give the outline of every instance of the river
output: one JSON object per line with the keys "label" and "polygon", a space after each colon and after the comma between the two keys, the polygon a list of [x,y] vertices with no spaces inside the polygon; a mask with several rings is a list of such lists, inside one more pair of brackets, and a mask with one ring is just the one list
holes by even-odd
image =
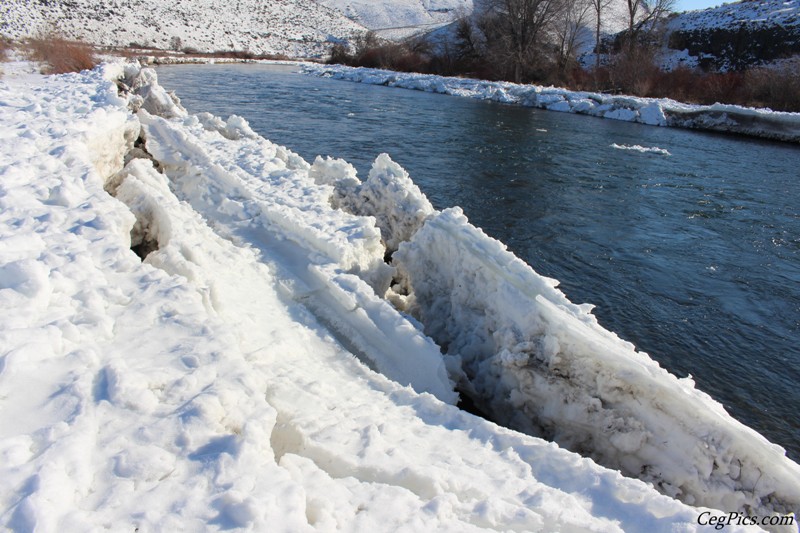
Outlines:
{"label": "river", "polygon": [[[159,66],[161,85],[177,92],[190,112],[207,111],[220,116],[241,115],[263,136],[293,150],[311,162],[317,154],[344,158],[354,164],[364,180],[376,155],[384,151],[402,165],[438,209],[460,204],[472,223],[498,239],[541,274],[561,280],[561,288],[573,302],[591,302],[600,323],[636,345],[678,376],[692,375],[698,387],[722,403],[731,414],[785,448],[793,459],[800,460],[800,185],[800,148],[794,145],[715,134],[640,125],[441,95],[317,78],[296,73],[297,67],[258,65]],[[661,148],[669,153],[643,152],[619,147]]]}

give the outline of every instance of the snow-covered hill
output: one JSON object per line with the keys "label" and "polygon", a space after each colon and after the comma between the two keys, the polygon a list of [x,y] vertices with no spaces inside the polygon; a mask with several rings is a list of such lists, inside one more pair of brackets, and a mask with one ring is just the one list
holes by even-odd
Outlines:
{"label": "snow-covered hill", "polygon": [[740,27],[744,25],[761,26],[771,26],[775,25],[791,27],[800,25],[800,0],[744,0],[737,2],[729,3],[716,7],[684,12],[671,19],[669,26],[672,31],[682,30],[686,31],[702,29],[730,29]]}
{"label": "snow-covered hill", "polygon": [[257,0],[134,0],[105,2],[97,0],[5,0],[0,5],[0,34],[14,39],[57,31],[65,37],[80,39],[99,45],[127,46],[132,43],[164,49],[189,47],[202,51],[233,50],[248,51],[259,54],[284,54],[294,57],[313,57],[327,54],[333,42],[350,37],[364,28],[343,15],[312,0],[272,0],[268,2]]}
{"label": "snow-covered hill", "polygon": [[389,38],[404,36],[415,33],[428,30],[434,27],[452,22],[460,15],[467,15],[471,13],[473,8],[473,0],[316,0],[322,4],[340,11],[353,20],[372,30],[377,30],[380,36]]}
{"label": "snow-covered hill", "polygon": [[741,68],[751,65],[761,64],[800,54],[800,0],[746,0],[707,9],[680,13],[667,22],[667,63],[673,66],[682,62],[689,66],[699,65],[719,69]]}

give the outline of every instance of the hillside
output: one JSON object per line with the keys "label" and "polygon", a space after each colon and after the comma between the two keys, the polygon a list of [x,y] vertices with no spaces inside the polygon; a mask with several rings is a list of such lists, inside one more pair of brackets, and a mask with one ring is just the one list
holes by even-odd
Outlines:
{"label": "hillside", "polygon": [[401,37],[451,22],[461,15],[470,13],[473,8],[473,0],[318,0],[319,3],[343,13],[349,18],[372,30],[376,30],[384,37]]}
{"label": "hillside", "polygon": [[681,13],[668,20],[666,42],[667,64],[673,66],[681,63],[692,66],[724,70],[738,70],[748,66],[766,63],[800,54],[800,0],[752,0],[728,4],[714,8]]}
{"label": "hillside", "polygon": [[67,38],[81,39],[98,45],[127,46],[132,43],[164,49],[188,47],[207,52],[219,50],[247,50],[260,54],[284,54],[294,57],[311,57],[325,55],[334,41],[348,38],[365,28],[340,13],[311,0],[275,0],[268,2],[253,0],[183,0],[140,0],[100,2],[96,0],[8,0],[0,3],[0,35],[15,39],[47,33],[55,28]]}

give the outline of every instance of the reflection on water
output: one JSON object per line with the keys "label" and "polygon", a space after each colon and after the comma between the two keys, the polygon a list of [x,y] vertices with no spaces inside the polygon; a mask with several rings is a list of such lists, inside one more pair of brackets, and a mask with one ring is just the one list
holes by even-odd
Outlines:
{"label": "reflection on water", "polygon": [[[364,178],[374,157],[385,151],[405,168],[438,209],[459,204],[473,223],[501,241],[540,273],[561,280],[564,292],[575,302],[593,302],[600,323],[638,346],[679,377],[692,373],[699,387],[723,403],[733,415],[788,449],[792,458],[800,459],[800,390],[800,190],[796,180],[800,149],[792,145],[617,122],[410,91],[306,77],[292,72],[292,67],[234,66],[161,67],[158,74],[165,87],[176,89],[190,111],[244,115],[257,132],[311,160],[318,154],[341,157],[353,163]],[[671,156],[610,148],[614,144],[667,148]]]}

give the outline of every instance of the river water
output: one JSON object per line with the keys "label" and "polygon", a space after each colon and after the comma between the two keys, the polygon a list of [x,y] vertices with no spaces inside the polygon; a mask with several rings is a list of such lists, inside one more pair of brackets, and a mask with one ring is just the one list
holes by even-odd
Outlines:
{"label": "river water", "polygon": [[[312,161],[317,154],[343,158],[354,164],[364,180],[375,157],[384,151],[402,165],[438,209],[460,205],[472,223],[499,239],[539,273],[561,280],[561,288],[574,303],[593,303],[600,323],[646,352],[677,376],[693,375],[698,387],[720,401],[732,415],[779,444],[797,461],[800,457],[800,146],[677,129],[654,127],[427,93],[323,79],[295,73],[297,67],[252,65],[159,66],[158,76],[163,86],[177,91],[188,111],[243,115],[258,133]],[[659,147],[671,155],[615,148],[611,145]]]}

